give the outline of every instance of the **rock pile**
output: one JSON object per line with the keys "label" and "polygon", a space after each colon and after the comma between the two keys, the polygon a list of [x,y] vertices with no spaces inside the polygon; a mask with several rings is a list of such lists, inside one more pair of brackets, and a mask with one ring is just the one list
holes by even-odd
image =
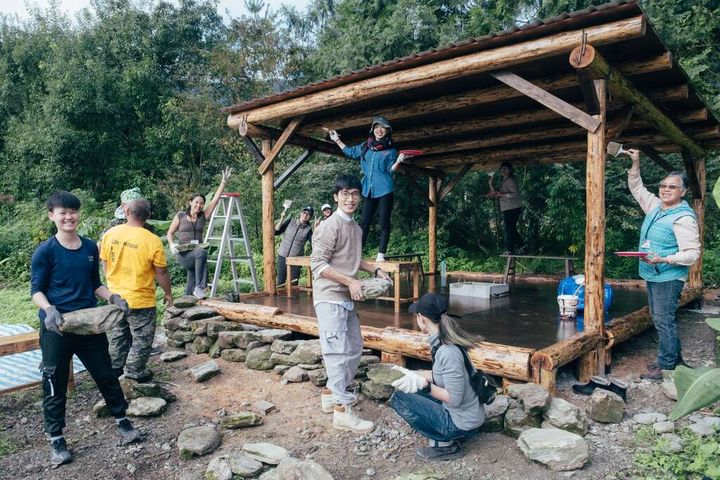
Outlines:
{"label": "rock pile", "polygon": [[205,480],[230,480],[234,478],[247,478],[259,476],[259,480],[332,480],[333,478],[322,466],[311,460],[300,460],[290,457],[288,451],[282,447],[268,443],[246,443],[242,448],[214,458],[209,464],[205,472]]}

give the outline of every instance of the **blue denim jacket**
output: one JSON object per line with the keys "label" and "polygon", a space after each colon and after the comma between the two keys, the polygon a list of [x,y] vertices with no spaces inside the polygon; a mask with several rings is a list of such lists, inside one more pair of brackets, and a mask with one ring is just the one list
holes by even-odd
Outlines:
{"label": "blue denim jacket", "polygon": [[360,159],[360,166],[364,174],[362,181],[362,195],[366,198],[379,198],[393,191],[393,181],[391,168],[398,156],[398,152],[394,147],[387,150],[375,151],[368,148],[361,159],[363,147],[365,142],[351,147],[344,147],[343,152],[346,157],[354,159]]}

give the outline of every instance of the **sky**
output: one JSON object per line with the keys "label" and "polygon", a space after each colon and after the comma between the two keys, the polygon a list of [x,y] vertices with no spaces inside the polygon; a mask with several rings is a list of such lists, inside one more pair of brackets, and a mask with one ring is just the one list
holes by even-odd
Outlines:
{"label": "sky", "polygon": [[[16,14],[22,18],[27,18],[27,13],[26,4],[34,4],[44,8],[50,4],[50,0],[0,0],[0,13],[7,14]],[[218,11],[224,15],[226,9],[229,10],[231,16],[235,17],[247,12],[244,6],[243,0],[219,0]],[[60,10],[72,14],[86,7],[90,6],[90,0],[56,0],[60,6]],[[291,5],[301,10],[305,8],[309,0],[266,0],[266,3],[270,5],[271,9],[275,9],[279,8],[281,4]]]}

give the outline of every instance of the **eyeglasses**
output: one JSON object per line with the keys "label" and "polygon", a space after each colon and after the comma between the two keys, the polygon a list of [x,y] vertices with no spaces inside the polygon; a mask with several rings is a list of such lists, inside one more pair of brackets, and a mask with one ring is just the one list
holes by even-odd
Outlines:
{"label": "eyeglasses", "polygon": [[360,198],[360,192],[356,191],[352,191],[352,192],[345,190],[341,190],[339,193],[340,197],[344,199],[347,199],[351,197],[356,200]]}
{"label": "eyeglasses", "polygon": [[682,187],[677,185],[671,185],[663,183],[662,183],[658,185],[659,190],[666,189],[673,191],[678,189],[682,189]]}

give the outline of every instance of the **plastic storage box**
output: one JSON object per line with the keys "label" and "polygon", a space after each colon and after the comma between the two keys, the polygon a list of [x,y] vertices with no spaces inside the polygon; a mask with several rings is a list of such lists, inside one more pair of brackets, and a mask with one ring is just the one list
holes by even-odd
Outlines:
{"label": "plastic storage box", "polygon": [[450,295],[455,295],[480,298],[495,298],[505,296],[509,294],[509,288],[508,284],[502,283],[468,282],[450,283]]}

